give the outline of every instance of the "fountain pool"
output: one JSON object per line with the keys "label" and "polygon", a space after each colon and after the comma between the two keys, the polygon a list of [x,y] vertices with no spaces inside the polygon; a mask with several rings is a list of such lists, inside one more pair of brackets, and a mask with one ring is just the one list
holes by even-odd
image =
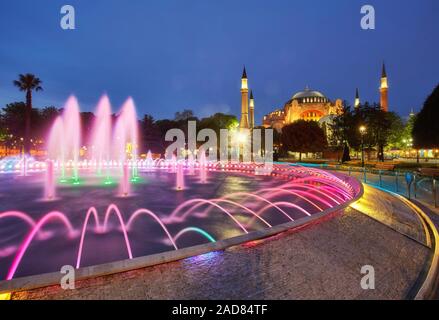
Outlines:
{"label": "fountain pool", "polygon": [[[58,182],[56,197],[50,200],[45,198],[45,191],[41,188],[46,178],[46,173],[32,173],[25,177],[12,174],[0,176],[0,278],[7,279],[55,271],[59,271],[62,265],[86,266],[173,250],[217,240],[225,239],[288,222],[299,220],[328,209],[335,208],[354,198],[359,191],[359,184],[347,177],[333,175],[317,169],[282,165],[275,165],[272,174],[268,176],[255,175],[256,165],[230,164],[212,164],[207,167],[206,181],[200,180],[199,167],[192,169],[188,163],[179,164],[176,172],[169,170],[174,164],[163,162],[152,169],[146,163],[138,169],[138,179],[130,182],[130,194],[122,194],[118,177],[111,178],[111,184],[106,184],[107,177],[97,175],[93,169],[81,169],[81,185]],[[179,190],[176,185],[183,186]]]}
{"label": "fountain pool", "polygon": [[[307,218],[315,214],[335,210],[357,197],[361,190],[359,182],[350,177],[330,173],[314,168],[276,164],[268,168],[252,163],[230,163],[208,162],[203,151],[197,159],[191,153],[187,159],[153,159],[150,151],[144,159],[139,156],[138,124],[134,102],[130,97],[112,121],[110,101],[105,95],[99,101],[94,125],[90,137],[81,137],[80,105],[75,97],[70,97],[66,103],[63,115],[56,119],[48,139],[48,158],[41,162],[25,157],[12,158],[0,160],[0,279],[10,280],[19,277],[57,271],[64,265],[72,265],[77,268],[158,253],[225,239],[286,223]],[[79,150],[82,143],[88,143],[89,154],[80,156]]]}

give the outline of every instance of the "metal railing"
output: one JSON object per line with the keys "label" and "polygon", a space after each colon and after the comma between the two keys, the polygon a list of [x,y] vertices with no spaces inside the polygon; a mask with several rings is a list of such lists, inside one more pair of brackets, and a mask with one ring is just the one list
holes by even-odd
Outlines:
{"label": "metal railing", "polygon": [[425,202],[438,208],[438,177],[423,175],[416,171],[400,170],[383,170],[383,169],[355,167],[342,165],[321,165],[321,169],[346,172],[351,176],[354,176],[365,183],[378,186],[403,195],[411,199],[411,197]]}

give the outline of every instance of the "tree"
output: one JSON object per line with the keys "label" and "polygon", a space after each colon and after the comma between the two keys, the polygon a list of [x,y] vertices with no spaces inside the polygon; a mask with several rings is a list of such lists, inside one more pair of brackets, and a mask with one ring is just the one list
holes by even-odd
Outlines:
{"label": "tree", "polygon": [[4,118],[4,117],[0,112],[0,142],[1,144],[5,144],[7,140],[8,132]]}
{"label": "tree", "polygon": [[96,117],[95,117],[94,113],[90,112],[81,112],[79,116],[80,116],[80,120],[81,126],[80,125],[81,133],[81,144],[85,146],[90,145],[91,145],[92,141],[91,142],[92,136],[92,132]]}
{"label": "tree", "polygon": [[404,123],[403,119],[395,112],[389,112],[387,116],[390,122],[390,129],[388,141],[388,147],[391,149],[399,149],[397,150],[404,149],[407,145],[407,141],[411,140],[411,133],[407,129],[410,125],[410,118],[408,122]]}
{"label": "tree", "polygon": [[297,152],[299,153],[299,161],[301,161],[302,153],[313,152],[320,152],[327,147],[327,141],[323,129],[319,126],[317,122],[311,121],[299,120],[295,122],[282,128],[282,133],[281,137],[283,148],[288,151]]}
{"label": "tree", "polygon": [[378,160],[384,162],[384,147],[388,144],[389,138],[391,134],[392,122],[395,118],[395,114],[390,112],[383,111],[378,104],[371,105],[367,104],[365,106],[360,108],[360,114],[361,112],[363,117],[362,119],[367,128],[367,132],[365,138],[365,143],[370,149],[377,145],[378,151]]}
{"label": "tree", "polygon": [[344,141],[343,146],[343,152],[341,162],[343,163],[347,162],[351,160],[349,149],[349,147],[346,141],[345,143]]}
{"label": "tree", "polygon": [[345,100],[343,111],[339,115],[335,116],[330,126],[331,136],[331,145],[341,147],[343,148],[342,163],[350,161],[350,146],[354,147],[358,146],[360,142],[355,139],[357,136],[355,132],[354,132],[357,125],[357,120],[353,113],[349,104]]}
{"label": "tree", "polygon": [[439,86],[438,84],[430,95],[426,100],[420,113],[416,116],[416,120],[414,121],[413,132],[414,147],[417,149],[433,149],[439,147],[439,132],[437,123],[439,118]]}
{"label": "tree", "polygon": [[[343,153],[342,162],[349,161],[349,147],[360,152],[363,140],[364,146],[369,150],[377,147],[378,151],[378,159],[384,162],[384,148],[387,146],[394,147],[399,145],[402,135],[404,129],[404,125],[402,120],[395,112],[384,112],[378,104],[370,104],[367,102],[353,110],[348,106],[344,108],[343,113],[335,117],[331,126],[333,143],[337,145],[343,143]],[[360,126],[364,126],[367,128],[364,136],[362,137],[359,130]]]}
{"label": "tree", "polygon": [[144,115],[144,116],[141,122],[142,141],[146,148],[144,151],[150,151],[154,153],[163,153],[163,144],[161,140],[161,136],[159,128],[156,123],[154,119],[151,115]]}
{"label": "tree", "polygon": [[207,128],[209,128],[215,131],[219,138],[221,128],[222,129],[233,129],[238,127],[239,123],[236,116],[222,113],[217,113],[212,116],[201,119],[198,123],[197,126],[198,131]]}
{"label": "tree", "polygon": [[187,121],[192,119],[195,118],[194,113],[192,110],[188,109],[185,109],[181,112],[177,112],[176,111],[174,120],[177,121]]}
{"label": "tree", "polygon": [[[378,151],[378,158],[380,161],[384,161],[384,148],[388,145],[392,132],[392,124],[401,120],[395,113],[383,111],[379,105],[375,103],[373,105],[366,102],[353,110],[349,133],[348,136],[348,144],[359,152],[363,144],[365,148],[370,150],[377,147]],[[360,126],[366,126],[366,133],[362,136],[359,130]]]}
{"label": "tree", "polygon": [[26,101],[25,124],[24,150],[28,154],[30,154],[30,144],[31,124],[32,102],[32,90],[37,92],[43,90],[42,85],[41,87],[42,81],[38,78],[34,76],[36,75],[30,74],[20,74],[18,80],[14,80],[13,84],[21,91],[26,92]]}
{"label": "tree", "polygon": [[51,128],[57,117],[61,114],[59,109],[53,106],[49,106],[38,110],[38,116],[36,119],[32,118],[32,123],[35,124],[31,132],[31,136],[42,139],[47,138],[50,133]]}

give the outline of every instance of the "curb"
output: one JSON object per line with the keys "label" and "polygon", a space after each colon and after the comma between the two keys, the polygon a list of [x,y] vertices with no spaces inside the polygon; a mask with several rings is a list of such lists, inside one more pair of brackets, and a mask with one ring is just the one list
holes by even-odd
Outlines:
{"label": "curb", "polygon": [[424,281],[415,296],[413,300],[431,300],[434,298],[437,280],[439,276],[439,234],[437,228],[427,214],[414,203],[405,197],[388,190],[374,186],[370,186],[377,189],[388,193],[394,196],[399,199],[412,209],[418,216],[424,228],[428,242],[432,250],[432,256],[431,263]]}

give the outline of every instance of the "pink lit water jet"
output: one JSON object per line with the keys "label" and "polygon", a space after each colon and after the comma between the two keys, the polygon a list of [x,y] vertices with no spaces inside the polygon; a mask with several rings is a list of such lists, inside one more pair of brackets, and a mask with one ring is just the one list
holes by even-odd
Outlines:
{"label": "pink lit water jet", "polygon": [[146,157],[147,164],[147,168],[150,169],[154,167],[154,160],[153,160],[151,151],[149,150],[147,153],[147,159]]}
{"label": "pink lit water jet", "polygon": [[79,177],[78,167],[79,157],[79,153],[81,140],[81,136],[80,111],[78,102],[75,96],[71,96],[67,101],[64,107],[63,118],[64,130],[65,134],[64,139],[65,148],[64,149],[66,152],[65,156],[72,160],[73,169],[73,173],[72,177],[76,182]]}
{"label": "pink lit water jet", "polygon": [[54,164],[53,160],[47,160],[46,162],[46,166],[45,187],[45,199],[50,201],[54,199],[55,197],[55,181]]}
{"label": "pink lit water jet", "polygon": [[184,182],[184,169],[183,162],[182,164],[181,162],[177,164],[176,184],[176,187],[177,191],[181,191],[184,190],[185,187]]}
{"label": "pink lit water jet", "polygon": [[199,150],[200,154],[199,166],[200,176],[200,182],[202,183],[206,183],[207,181],[207,163],[205,151],[202,149]]}
{"label": "pink lit water jet", "polygon": [[9,270],[7,275],[6,280],[12,279],[23,257],[29,246],[34,238],[38,233],[43,226],[52,220],[57,220],[63,223],[68,231],[70,236],[74,236],[75,231],[70,222],[65,215],[59,212],[51,212],[45,216],[34,226],[21,245],[18,252],[15,257]]}
{"label": "pink lit water jet", "polygon": [[49,137],[47,149],[48,153],[48,159],[56,161],[58,164],[58,169],[60,172],[62,178],[65,178],[65,153],[64,125],[62,117],[57,117],[52,127]]}
{"label": "pink lit water jet", "polygon": [[122,172],[121,183],[120,181],[121,194],[123,197],[127,197],[129,195],[130,191],[130,172],[129,168],[128,163],[124,163]]}
{"label": "pink lit water jet", "polygon": [[[100,100],[97,107],[95,120],[92,132],[92,152],[93,160],[95,161],[98,174],[102,174],[103,167],[104,163],[106,163],[110,160],[111,150],[110,151],[111,143],[110,141],[111,137],[111,107],[110,102],[108,96],[104,95]],[[106,174],[108,175],[108,171]]]}
{"label": "pink lit water jet", "polygon": [[21,167],[21,174],[24,178],[27,174],[27,157],[25,153],[23,152],[22,156]]}
{"label": "pink lit water jet", "polygon": [[170,162],[170,172],[175,173],[176,173],[177,169],[177,157],[173,154],[171,159]]}
{"label": "pink lit water jet", "polygon": [[194,170],[195,164],[194,157],[191,151],[188,156],[188,160],[187,162],[189,169],[189,175],[194,175]]}
{"label": "pink lit water jet", "polygon": [[137,177],[137,167],[138,145],[139,144],[138,137],[138,122],[134,102],[132,98],[129,98],[123,105],[119,115],[118,115],[114,133],[115,149],[113,155],[114,159],[117,159],[120,163],[124,163],[129,160],[131,160],[133,164],[133,177]]}

